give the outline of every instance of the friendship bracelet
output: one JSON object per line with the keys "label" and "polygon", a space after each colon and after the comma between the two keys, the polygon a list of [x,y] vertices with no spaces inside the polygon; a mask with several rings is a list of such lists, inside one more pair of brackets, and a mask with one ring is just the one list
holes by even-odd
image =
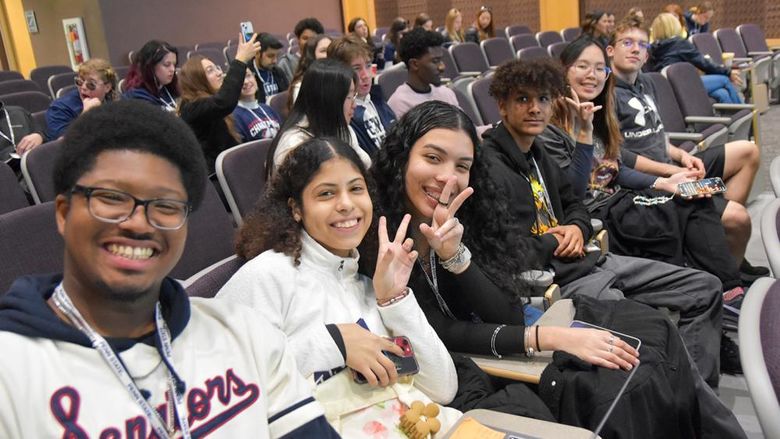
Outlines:
{"label": "friendship bracelet", "polygon": [[502,356],[497,352],[495,344],[497,336],[501,329],[502,329],[507,325],[501,325],[497,326],[492,335],[491,340],[491,350],[494,356],[501,360]]}
{"label": "friendship bracelet", "polygon": [[388,299],[381,301],[377,300],[377,306],[381,307],[385,307],[393,304],[402,300],[408,295],[410,291],[409,287],[405,287],[403,291],[399,294]]}

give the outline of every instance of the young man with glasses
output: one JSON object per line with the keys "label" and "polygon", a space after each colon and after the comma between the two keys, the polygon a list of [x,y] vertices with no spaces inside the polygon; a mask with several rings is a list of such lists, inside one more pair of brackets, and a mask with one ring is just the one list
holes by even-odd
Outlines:
{"label": "young man with glasses", "polygon": [[[622,157],[624,164],[648,174],[666,177],[686,169],[698,171],[698,178],[722,177],[728,189],[724,196],[715,196],[714,201],[727,235],[730,251],[738,263],[743,281],[750,282],[769,273],[765,267],[754,267],[743,257],[751,232],[751,221],[745,206],[759,166],[759,149],[755,143],[748,141],[735,141],[720,145],[714,145],[702,152],[691,154],[669,143],[655,101],[655,90],[650,79],[640,73],[648,57],[649,37],[647,30],[634,20],[627,20],[618,25],[607,51],[612,60],[616,84],[616,103],[621,132],[624,138]],[[741,302],[742,288],[727,293],[726,301],[737,306]]]}
{"label": "young man with glasses", "polygon": [[336,437],[310,393],[285,346],[283,335],[243,308],[214,300],[190,299],[179,283],[167,276],[184,251],[189,213],[200,205],[207,182],[205,162],[198,143],[186,124],[169,113],[133,99],[99,107],[76,120],[65,139],[66,145],[55,166],[56,223],[65,242],[64,273],[19,278],[0,302],[0,342],[5,352],[0,361],[0,437],[195,437],[214,433],[220,437]]}
{"label": "young man with glasses", "polygon": [[328,58],[338,60],[349,66],[357,74],[357,81],[356,86],[357,96],[353,113],[350,124],[357,137],[360,147],[371,156],[380,149],[388,131],[395,122],[396,116],[383,97],[380,87],[373,84],[372,51],[358,36],[346,36],[332,42],[328,48]]}

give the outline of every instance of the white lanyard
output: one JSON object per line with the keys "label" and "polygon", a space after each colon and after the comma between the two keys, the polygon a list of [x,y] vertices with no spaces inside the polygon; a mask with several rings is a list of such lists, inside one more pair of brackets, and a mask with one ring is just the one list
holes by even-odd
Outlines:
{"label": "white lanyard", "polygon": [[9,115],[6,108],[3,108],[4,116],[5,116],[9,132],[10,138],[7,136],[0,130],[0,136],[7,140],[11,143],[11,145],[15,147],[16,145],[15,141],[15,137],[11,123]]}
{"label": "white lanyard", "polygon": [[166,405],[168,409],[168,426],[165,425],[160,415],[149,403],[143,395],[124,365],[106,340],[93,329],[89,325],[73,304],[61,283],[56,287],[52,296],[53,302],[61,312],[67,316],[73,325],[88,337],[94,349],[98,351],[103,359],[130,394],[135,403],[141,408],[159,438],[168,439],[172,437],[175,429],[173,422],[174,410],[175,405],[175,416],[181,428],[183,438],[187,439],[191,437],[184,408],[183,391],[179,392],[170,368],[172,364],[172,350],[170,333],[161,311],[159,300],[155,307],[156,332],[162,348],[162,356],[164,360],[168,377],[169,396],[173,403],[173,407],[170,400]]}
{"label": "white lanyard", "polygon": [[161,90],[164,90],[168,96],[170,100],[171,101],[167,101],[161,96],[158,98],[164,107],[166,111],[172,112],[176,111],[176,104],[175,100],[170,93],[167,88],[168,87],[163,86]]}
{"label": "white lanyard", "polygon": [[[266,82],[261,73],[260,73],[258,68],[256,62],[253,61],[253,65],[254,69],[258,76],[258,78],[264,85]],[[269,70],[269,77],[270,85],[275,85],[275,80],[273,74],[273,72]]]}

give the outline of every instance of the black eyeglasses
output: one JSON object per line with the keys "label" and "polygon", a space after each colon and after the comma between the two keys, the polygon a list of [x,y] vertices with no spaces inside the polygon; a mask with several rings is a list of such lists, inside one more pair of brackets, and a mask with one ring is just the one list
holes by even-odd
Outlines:
{"label": "black eyeglasses", "polygon": [[88,187],[76,185],[71,189],[70,194],[80,193],[85,196],[90,214],[96,219],[104,222],[116,224],[123,222],[132,216],[139,205],[144,207],[144,211],[147,222],[154,227],[161,230],[178,230],[184,225],[191,210],[191,206],[189,202],[167,199],[157,199],[145,200],[139,199],[128,193],[121,191],[96,187]]}

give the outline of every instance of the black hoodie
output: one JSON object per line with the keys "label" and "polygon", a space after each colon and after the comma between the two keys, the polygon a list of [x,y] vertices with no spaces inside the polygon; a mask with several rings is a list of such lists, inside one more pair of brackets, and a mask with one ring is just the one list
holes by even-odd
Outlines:
{"label": "black hoodie", "polygon": [[649,71],[659,72],[665,67],[676,63],[687,62],[693,65],[700,70],[707,74],[715,74],[729,76],[731,71],[725,66],[716,64],[705,58],[696,48],[692,43],[679,37],[674,37],[654,42],[650,49],[650,55],[647,64]]}
{"label": "black hoodie", "polygon": [[[499,123],[496,127],[483,133],[483,150],[490,167],[489,174],[496,184],[509,198],[509,212],[520,224],[521,229],[527,231],[527,235],[519,237],[530,253],[528,258],[542,267],[552,266],[555,271],[555,282],[563,285],[583,275],[588,274],[597,263],[599,253],[590,253],[581,259],[566,261],[554,258],[553,254],[558,245],[556,238],[550,234],[534,235],[530,230],[537,218],[535,204],[529,179],[530,165],[526,155],[522,153],[503,123]],[[588,239],[593,232],[588,212],[583,203],[574,194],[567,177],[554,161],[548,157],[541,140],[537,136],[530,150],[542,176],[555,214],[561,225],[575,225],[580,228],[584,239]]]}

